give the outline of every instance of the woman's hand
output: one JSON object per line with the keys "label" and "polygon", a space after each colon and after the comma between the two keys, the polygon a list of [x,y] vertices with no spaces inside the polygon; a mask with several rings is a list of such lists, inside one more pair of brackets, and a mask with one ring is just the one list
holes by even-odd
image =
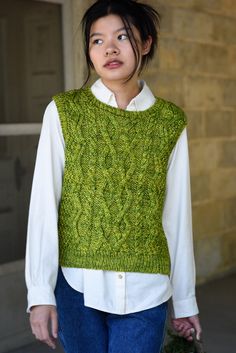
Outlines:
{"label": "woman's hand", "polygon": [[181,336],[182,336],[189,341],[192,341],[193,339],[192,335],[195,330],[196,335],[196,339],[199,340],[201,339],[201,335],[202,331],[198,315],[194,315],[194,316],[182,318],[174,319],[171,320],[172,325],[175,331]]}
{"label": "woman's hand", "polygon": [[45,343],[54,350],[56,347],[55,340],[58,335],[58,323],[56,307],[51,305],[39,305],[31,308],[30,317],[30,323],[32,331],[36,338],[37,339]]}

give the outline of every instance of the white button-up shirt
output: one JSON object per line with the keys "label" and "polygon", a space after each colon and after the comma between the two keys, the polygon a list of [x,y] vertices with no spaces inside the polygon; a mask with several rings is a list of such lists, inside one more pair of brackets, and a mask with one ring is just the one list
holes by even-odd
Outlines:
{"label": "white button-up shirt", "polygon": [[[189,163],[186,127],[178,140],[170,156],[168,166],[166,195],[162,222],[168,243],[171,260],[171,275],[143,273],[121,272],[75,268],[62,268],[63,274],[71,287],[84,294],[85,305],[102,311],[118,314],[125,314],[139,311],[154,307],[166,301],[172,296],[173,308],[175,317],[185,317],[197,314],[198,310],[195,295],[195,269],[192,238],[192,226]],[[54,291],[57,278],[58,265],[58,207],[60,201],[65,161],[64,149],[65,145],[57,109],[54,100],[47,107],[44,115],[38,148],[32,187],[28,223],[26,259],[26,281],[28,289],[28,311],[32,305],[56,305]],[[144,81],[140,81],[141,91],[136,97],[132,99],[126,109],[130,111],[144,111],[154,104],[156,99]],[[114,107],[118,107],[115,96],[99,79],[91,87],[92,92],[98,100]]]}

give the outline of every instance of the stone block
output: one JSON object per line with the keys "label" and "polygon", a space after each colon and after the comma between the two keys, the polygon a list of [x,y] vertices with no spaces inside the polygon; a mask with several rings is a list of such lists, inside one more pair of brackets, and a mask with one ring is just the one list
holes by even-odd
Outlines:
{"label": "stone block", "polygon": [[214,237],[215,234],[223,231],[225,226],[224,207],[226,203],[225,201],[221,202],[217,201],[211,201],[200,204],[193,204],[193,226],[194,234],[197,239],[203,237],[210,236]]}
{"label": "stone block", "polygon": [[227,169],[220,168],[213,170],[212,171],[209,176],[209,185],[210,193],[211,197],[217,200],[227,199],[229,198],[236,197],[236,168],[231,169]]}
{"label": "stone block", "polygon": [[232,198],[225,200],[221,200],[221,204],[222,202],[224,206],[223,210],[224,222],[224,229],[229,229],[236,228],[236,197],[232,197]]}
{"label": "stone block", "polygon": [[195,139],[199,138],[204,137],[204,129],[205,131],[204,124],[204,119],[203,112],[201,111],[193,111],[185,110],[186,115],[188,120],[187,130],[189,139]]}
{"label": "stone block", "polygon": [[236,31],[235,18],[231,18],[227,16],[214,16],[213,21],[213,31],[212,38],[214,41],[229,45],[230,44],[236,45]]}
{"label": "stone block", "polygon": [[228,14],[230,16],[236,16],[236,1],[234,0],[222,0],[222,10]]}
{"label": "stone block", "polygon": [[236,64],[235,66],[236,60],[236,46],[229,46],[228,44],[228,53],[229,61],[230,65],[226,68],[227,72],[232,76],[229,77],[236,77]]}
{"label": "stone block", "polygon": [[209,1],[201,0],[159,0],[157,1],[158,5],[163,2],[171,6],[180,7],[192,8],[192,9],[200,11],[201,10],[212,10],[216,11],[221,9],[222,1],[223,0],[207,0]]}
{"label": "stone block", "polygon": [[179,70],[183,68],[182,58],[180,54],[182,52],[183,44],[182,46],[182,41],[179,41],[173,38],[163,37],[160,42],[159,53],[159,65],[160,69],[165,70]]}
{"label": "stone block", "polygon": [[234,119],[233,112],[218,110],[219,111],[215,111],[211,110],[213,111],[206,111],[205,114],[205,133],[207,137],[228,137],[232,136]]}
{"label": "stone block", "polygon": [[[235,96],[236,88],[236,79],[231,79],[226,80],[222,80],[223,90],[223,103],[225,105],[223,106],[236,108],[236,100]],[[232,63],[232,65],[234,64],[235,66],[235,63]]]}
{"label": "stone block", "polygon": [[207,42],[212,41],[214,33],[214,27],[213,16],[209,14],[198,11],[177,8],[173,10],[173,31],[177,37],[186,39],[190,39],[196,41]]}
{"label": "stone block", "polygon": [[202,73],[208,73],[214,75],[223,74],[227,72],[228,67],[231,63],[229,59],[227,48],[223,46],[219,46],[212,44],[198,44],[194,43],[187,49],[189,49],[185,56],[189,59],[187,63],[189,68],[194,72],[195,70]]}
{"label": "stone block", "polygon": [[[207,43],[211,42],[215,42],[229,45],[230,44],[235,45],[236,41],[236,32],[235,19],[227,17],[219,16],[215,16],[208,13],[204,13],[200,11],[196,11],[196,7],[195,10],[175,9],[173,15],[173,31],[177,37],[187,39],[191,39],[194,41],[198,41]],[[219,60],[219,59],[223,59],[222,53],[227,50],[225,49],[227,48],[215,47],[212,52],[212,55],[214,55],[213,51],[217,52],[221,55],[215,56],[215,61],[217,65]],[[205,57],[205,51],[202,56],[203,62]],[[209,5],[209,1],[204,3]],[[210,66],[214,65],[211,61]],[[210,50],[207,55],[211,54]],[[228,69],[227,65],[224,69]],[[202,5],[199,5],[200,10]]]}
{"label": "stone block", "polygon": [[222,258],[224,267],[228,268],[232,268],[236,266],[236,229],[233,230],[227,233],[222,236],[222,242],[221,246],[222,250]]}
{"label": "stone block", "polygon": [[196,239],[194,243],[196,268],[197,280],[199,281],[208,277],[215,275],[219,270],[222,265],[222,259],[221,238],[219,235],[214,237],[207,237]]}
{"label": "stone block", "polygon": [[235,138],[236,134],[236,112],[235,112],[231,114],[233,115],[232,125],[232,136],[234,136]]}
{"label": "stone block", "polygon": [[231,168],[235,168],[236,166],[236,141],[234,140],[226,140],[221,143],[221,149],[219,157],[219,165],[220,167]]}
{"label": "stone block", "polygon": [[184,82],[185,92],[184,96],[185,100],[185,107],[188,109],[198,109],[200,108],[205,110],[210,109],[222,108],[223,100],[223,95],[222,80],[211,78],[196,76],[190,76],[190,75],[185,78]]}
{"label": "stone block", "polygon": [[184,100],[183,93],[183,78],[181,74],[177,74],[166,72],[158,72],[158,73],[154,71],[153,72],[149,71],[144,74],[143,77],[147,82],[154,93],[158,96],[173,102],[178,105],[182,107],[183,107]]}
{"label": "stone block", "polygon": [[205,173],[210,170],[215,169],[218,165],[219,156],[220,148],[220,144],[218,141],[214,140],[209,140],[203,139],[205,140],[189,141],[190,163],[191,174],[194,175],[198,175],[201,173]]}
{"label": "stone block", "polygon": [[194,6],[196,2],[196,0],[182,0],[184,1],[178,0],[167,0],[168,3],[171,3],[172,6],[179,7],[190,7],[188,8],[194,7]]}
{"label": "stone block", "polygon": [[[226,73],[231,66],[231,58],[228,51],[226,47],[218,46],[211,44],[205,44],[192,42],[173,38],[164,37],[161,41],[159,50],[160,64],[160,69],[167,70],[180,70],[187,73],[197,73],[201,74],[209,73],[215,75],[219,73]],[[229,70],[231,74],[232,70]]]}
{"label": "stone block", "polygon": [[193,204],[195,202],[203,201],[209,199],[211,194],[210,191],[210,185],[209,174],[198,174],[200,175],[195,175],[191,177],[191,190]]}
{"label": "stone block", "polygon": [[158,51],[154,57],[150,63],[149,61],[148,67],[145,68],[141,74],[141,78],[144,76],[142,75],[148,74],[150,72],[155,72],[156,75],[159,70],[160,65],[159,58],[159,48]]}
{"label": "stone block", "polygon": [[148,4],[152,5],[158,12],[160,15],[160,35],[163,33],[172,33],[173,29],[173,25],[172,27],[173,21],[173,13],[171,7],[166,6],[166,4],[162,3],[163,4],[158,4],[158,6],[156,6],[156,1],[153,1],[152,4],[148,1]]}
{"label": "stone block", "polygon": [[200,10],[200,9],[210,11],[214,11],[214,12],[223,10],[222,9],[222,0],[195,0],[194,8],[196,9],[196,8]]}

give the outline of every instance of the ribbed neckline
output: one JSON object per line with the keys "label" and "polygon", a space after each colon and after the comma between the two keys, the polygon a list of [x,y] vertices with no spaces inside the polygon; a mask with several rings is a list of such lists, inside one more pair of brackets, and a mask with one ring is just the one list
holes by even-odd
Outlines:
{"label": "ribbed neckline", "polygon": [[131,118],[132,117],[138,117],[156,114],[163,107],[164,101],[162,98],[158,97],[155,96],[156,100],[153,105],[149,108],[145,110],[141,111],[132,111],[124,110],[119,108],[113,107],[107,104],[102,102],[96,98],[92,92],[90,87],[86,87],[86,88],[81,89],[83,95],[86,101],[88,101],[88,106],[94,106],[110,113],[118,116]]}

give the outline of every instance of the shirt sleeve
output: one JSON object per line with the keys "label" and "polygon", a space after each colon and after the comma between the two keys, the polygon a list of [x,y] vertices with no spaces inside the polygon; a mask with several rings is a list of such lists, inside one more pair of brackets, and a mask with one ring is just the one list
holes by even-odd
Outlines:
{"label": "shirt sleeve", "polygon": [[169,159],[167,178],[167,185],[165,203],[163,214],[163,225],[168,243],[171,261],[171,273],[170,277],[172,288],[172,292],[173,316],[176,318],[193,316],[198,313],[198,309],[195,294],[195,265],[193,247],[192,224],[191,196],[190,183],[189,160],[187,134],[186,127],[180,136],[174,149]]}
{"label": "shirt sleeve", "polygon": [[29,312],[31,307],[35,305],[55,305],[54,289],[56,284],[58,267],[58,232],[57,228],[58,214],[58,206],[60,201],[65,158],[64,153],[64,141],[58,114],[54,100],[47,107],[44,114],[42,127],[38,146],[30,200],[27,234],[26,257],[25,275],[28,292],[28,301],[27,312]]}

